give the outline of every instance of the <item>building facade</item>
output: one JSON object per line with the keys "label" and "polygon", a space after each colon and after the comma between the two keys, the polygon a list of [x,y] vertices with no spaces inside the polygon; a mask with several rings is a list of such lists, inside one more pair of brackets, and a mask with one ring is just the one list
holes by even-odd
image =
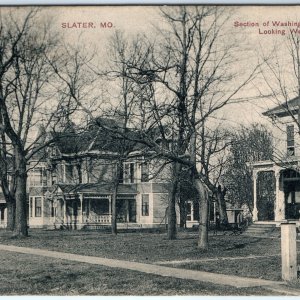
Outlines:
{"label": "building facade", "polygon": [[[253,209],[253,222],[260,222],[265,221],[278,223],[289,220],[293,220],[299,223],[300,213],[300,136],[299,132],[300,116],[300,99],[296,98],[263,113],[267,117],[272,119],[274,131],[274,156],[272,160],[264,161],[259,161],[252,164],[253,172],[253,180],[254,184],[253,189],[254,198]],[[267,208],[273,212],[265,215],[259,212],[263,209],[264,203],[258,200],[257,194],[258,176],[264,172],[270,172],[274,180],[274,202]]]}
{"label": "building facade", "polygon": [[28,213],[30,227],[64,228],[64,227],[76,229],[87,228],[95,229],[111,224],[112,208],[112,199],[116,192],[116,204],[117,222],[119,228],[141,228],[165,226],[167,222],[167,212],[170,183],[170,166],[162,167],[162,162],[157,159],[151,159],[149,155],[145,154],[141,146],[136,144],[128,145],[127,141],[117,139],[112,137],[109,131],[93,126],[83,133],[67,132],[58,134],[55,138],[55,143],[46,149],[44,158],[39,157],[35,160],[30,161],[28,172],[28,192],[29,196]]}

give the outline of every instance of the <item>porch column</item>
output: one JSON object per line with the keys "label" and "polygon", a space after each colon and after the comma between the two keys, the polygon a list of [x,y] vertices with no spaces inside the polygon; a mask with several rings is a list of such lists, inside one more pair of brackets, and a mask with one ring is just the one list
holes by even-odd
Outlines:
{"label": "porch column", "polygon": [[109,221],[111,224],[112,216],[112,196],[110,196],[112,195],[108,196],[109,204]]}
{"label": "porch column", "polygon": [[109,213],[111,216],[112,210],[112,196],[110,196],[112,195],[108,196],[109,204]]}
{"label": "porch column", "polygon": [[79,195],[81,208],[81,213],[79,217],[79,221],[82,225],[83,223],[83,194],[81,194]]}
{"label": "porch column", "polygon": [[277,221],[282,220],[281,215],[281,200],[279,187],[280,181],[279,183],[280,175],[280,170],[276,168],[274,172],[275,176],[275,214],[274,218],[276,222]]}
{"label": "porch column", "polygon": [[258,221],[258,217],[257,202],[257,178],[258,172],[255,170],[253,170],[253,221]]}
{"label": "porch column", "polygon": [[44,220],[43,221],[44,216],[44,209],[45,205],[44,204],[45,198],[43,195],[41,198],[41,208],[42,212],[41,210],[42,223]]}
{"label": "porch column", "polygon": [[215,225],[216,223],[216,202],[214,199],[213,204],[213,216],[214,220],[213,221]]}
{"label": "porch column", "polygon": [[67,224],[67,209],[66,205],[67,207],[66,199],[63,199],[64,203],[63,210],[64,224]]}

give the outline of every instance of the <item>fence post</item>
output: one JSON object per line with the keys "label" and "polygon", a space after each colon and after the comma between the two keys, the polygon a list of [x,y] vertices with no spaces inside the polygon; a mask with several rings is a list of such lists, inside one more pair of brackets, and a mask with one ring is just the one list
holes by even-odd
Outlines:
{"label": "fence post", "polygon": [[285,281],[292,281],[297,279],[297,262],[296,239],[296,224],[294,223],[282,223],[281,226],[281,249],[282,271],[282,279]]}

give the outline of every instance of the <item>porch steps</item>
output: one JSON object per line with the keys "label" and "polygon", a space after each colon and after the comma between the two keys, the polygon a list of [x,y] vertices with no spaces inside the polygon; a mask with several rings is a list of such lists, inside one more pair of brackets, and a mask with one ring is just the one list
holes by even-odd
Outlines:
{"label": "porch steps", "polygon": [[253,223],[255,224],[250,225],[244,233],[246,235],[252,236],[271,237],[280,237],[280,228],[276,227],[276,224],[257,224]]}

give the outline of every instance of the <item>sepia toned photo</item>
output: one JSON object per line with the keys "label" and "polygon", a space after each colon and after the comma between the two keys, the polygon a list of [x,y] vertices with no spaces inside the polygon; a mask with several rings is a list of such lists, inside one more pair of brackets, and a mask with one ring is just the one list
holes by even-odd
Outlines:
{"label": "sepia toned photo", "polygon": [[67,296],[177,296],[300,296],[299,268],[298,264],[300,233],[300,6],[222,6],[200,5],[111,6],[0,6],[0,194],[0,296],[23,295]]}

